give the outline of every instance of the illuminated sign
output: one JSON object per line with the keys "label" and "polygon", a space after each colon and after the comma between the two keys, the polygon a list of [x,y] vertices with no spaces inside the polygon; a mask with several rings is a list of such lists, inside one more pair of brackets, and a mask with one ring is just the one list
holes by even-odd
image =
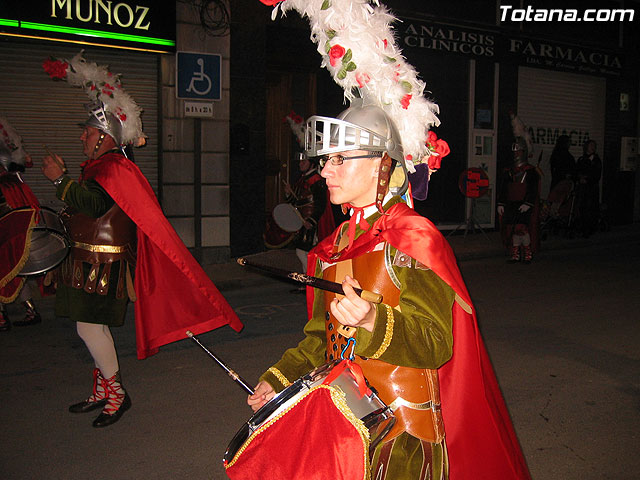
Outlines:
{"label": "illuminated sign", "polygon": [[175,28],[175,2],[154,2],[150,0],[42,0],[27,2],[19,0],[3,0],[3,7],[0,13],[0,35],[4,35],[92,45],[157,52],[174,52],[176,43]]}
{"label": "illuminated sign", "polygon": [[485,31],[461,26],[440,24],[432,22],[404,19],[400,27],[401,41],[405,48],[427,50],[438,53],[463,55],[471,58],[490,60],[497,62],[512,62],[526,65],[578,73],[608,76],[620,75],[624,67],[624,57],[618,52],[522,37],[490,30]]}

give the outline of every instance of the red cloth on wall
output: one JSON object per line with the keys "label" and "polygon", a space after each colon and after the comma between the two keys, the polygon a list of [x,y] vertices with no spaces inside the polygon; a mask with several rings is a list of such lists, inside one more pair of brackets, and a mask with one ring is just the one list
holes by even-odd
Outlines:
{"label": "red cloth on wall", "polygon": [[[450,480],[527,480],[531,478],[478,327],[475,310],[468,314],[456,300],[453,307],[453,354],[451,359],[439,369],[441,401],[450,466]],[[385,241],[430,268],[455,291],[464,303],[472,308],[471,300],[459,270],[451,247],[432,222],[421,216],[403,203],[397,203],[389,208],[373,225],[369,230],[356,239],[351,249],[343,253],[339,260],[357,257],[371,251],[376,244]],[[312,270],[318,258],[329,262],[338,231],[326,239],[310,252],[308,264]],[[313,300],[312,295],[308,295],[309,313]]]}
{"label": "red cloth on wall", "polygon": [[345,416],[331,398],[331,387],[321,386],[312,390],[297,403],[271,424],[271,419],[254,432],[244,444],[245,449],[237,454],[227,467],[226,474],[233,480],[286,480],[290,479],[329,480],[355,480],[367,478],[368,460],[368,441],[364,441],[358,430]]}
{"label": "red cloth on wall", "polygon": [[135,278],[135,290],[137,298],[135,305],[137,356],[142,359],[155,354],[160,346],[185,338],[187,329],[197,335],[228,324],[238,332],[243,326],[238,317],[196,260],[192,256],[163,213],[151,186],[135,164],[119,153],[109,153],[87,164],[83,172],[83,178],[92,178],[100,184],[120,207],[137,225],[137,260]]}

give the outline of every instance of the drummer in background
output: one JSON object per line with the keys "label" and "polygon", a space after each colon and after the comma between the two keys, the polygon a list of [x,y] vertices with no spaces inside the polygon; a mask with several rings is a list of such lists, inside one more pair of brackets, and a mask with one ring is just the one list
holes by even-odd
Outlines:
{"label": "drummer in background", "polygon": [[[396,425],[377,447],[371,463],[371,479],[447,479],[476,478],[525,479],[529,475],[480,336],[470,300],[449,245],[433,224],[410,208],[402,196],[407,192],[408,176],[400,137],[391,117],[376,103],[363,106],[356,98],[350,107],[336,118],[312,117],[307,121],[307,138],[321,140],[306,147],[308,156],[322,155],[321,174],[326,180],[331,202],[350,210],[351,218],[309,253],[309,274],[342,283],[345,296],[314,289],[304,338],[297,346],[286,351],[280,360],[263,374],[248,402],[255,411],[296,380],[317,366],[340,358],[350,336],[355,339],[355,362],[361,366],[365,377],[383,401],[395,411]],[[364,300],[353,291],[354,286],[383,293],[383,303],[377,305]],[[320,133],[329,131],[332,139],[323,142]]]}
{"label": "drummer in background", "polygon": [[[296,254],[302,264],[303,271],[307,270],[307,256],[312,247],[331,233],[336,228],[329,202],[326,183],[318,172],[318,158],[310,158],[304,153],[300,153],[298,164],[301,175],[292,187],[285,183],[286,201],[294,205],[304,220],[303,225],[293,242],[296,249]],[[307,288],[301,287],[293,291],[304,293]]]}
{"label": "drummer in background", "polygon": [[[119,362],[110,327],[123,325],[129,299],[135,301],[136,345],[139,360],[155,354],[160,346],[186,337],[185,331],[205,332],[226,324],[240,331],[239,320],[168,222],[149,183],[131,158],[131,146],[143,146],[146,138],[142,130],[141,109],[119,84],[119,75],[112,75],[105,67],[86,61],[81,52],[70,60],[47,60],[43,65],[52,78],[65,78],[84,88],[92,102],[86,106],[89,114],[80,136],[86,161],[81,164],[81,174],[78,182],[64,174],[64,159],[54,154],[44,157],[42,171],[56,188],[56,196],[68,206],[60,215],[70,237],[71,251],[60,271],[56,301],[56,315],[75,321],[77,330],[94,360],[93,391],[86,399],[69,407],[71,413],[83,413],[101,409],[101,413],[93,421],[93,427],[106,427],[118,421],[131,405],[131,399],[121,383]],[[105,78],[116,85],[106,90]]]}
{"label": "drummer in background", "polygon": [[[27,326],[41,322],[41,318],[32,300],[34,281],[18,277],[21,266],[26,259],[24,254],[25,246],[30,240],[29,222],[24,222],[21,217],[34,214],[34,222],[40,207],[38,201],[29,186],[25,183],[20,174],[25,171],[25,167],[31,167],[32,163],[30,155],[26,153],[22,146],[22,139],[12,127],[5,118],[0,118],[0,228],[5,232],[19,233],[15,229],[22,229],[25,234],[19,234],[20,240],[16,237],[12,238],[13,242],[2,246],[0,250],[0,269],[2,277],[0,281],[0,309],[2,314],[0,318],[0,332],[10,330],[11,324],[5,305],[14,302],[22,303],[25,309],[25,316],[23,320],[13,320],[13,326]],[[26,207],[31,207],[30,211],[14,212],[10,215],[5,215],[12,210]]]}
{"label": "drummer in background", "polygon": [[[71,413],[83,413],[98,409],[103,410],[93,423],[93,427],[104,427],[116,422],[131,405],[131,401],[121,382],[118,359],[110,327],[123,326],[129,297],[127,285],[135,265],[136,226],[118,206],[101,185],[92,178],[83,178],[80,184],[63,173],[64,160],[56,154],[44,156],[42,171],[56,188],[56,196],[68,205],[61,215],[72,239],[85,235],[87,248],[73,248],[62,266],[62,278],[58,280],[56,300],[56,316],[68,317],[77,322],[77,332],[86,345],[95,362],[93,392],[87,399],[68,407]],[[126,160],[119,146],[123,139],[121,122],[99,104],[91,105],[90,115],[80,137],[88,164],[107,155]],[[103,249],[93,252],[89,249],[92,239],[99,239]],[[92,254],[99,261],[94,270],[88,261]]]}

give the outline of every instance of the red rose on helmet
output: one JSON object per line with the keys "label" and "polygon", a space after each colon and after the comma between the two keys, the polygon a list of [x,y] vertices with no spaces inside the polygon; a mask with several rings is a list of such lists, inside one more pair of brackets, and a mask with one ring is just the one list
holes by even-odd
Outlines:
{"label": "red rose on helmet", "polygon": [[60,60],[54,59],[48,59],[43,62],[43,67],[46,73],[53,79],[66,79],[67,73],[68,63]]}
{"label": "red rose on helmet", "polygon": [[285,0],[260,0],[260,2],[268,6],[273,6]]}
{"label": "red rose on helmet", "polygon": [[330,62],[331,66],[335,67],[336,65],[336,61],[341,58],[343,57],[346,52],[346,51],[343,46],[337,45],[335,45],[330,48],[329,53]]}
{"label": "red rose on helmet", "polygon": [[447,142],[441,139],[438,139],[436,134],[432,131],[429,131],[427,140],[426,144],[428,148],[433,154],[428,157],[428,163],[429,169],[436,170],[440,168],[441,164],[441,160],[450,153],[450,149]]}
{"label": "red rose on helmet", "polygon": [[410,103],[412,96],[411,94],[407,94],[405,95],[404,95],[400,102],[402,107],[402,108],[407,109]]}

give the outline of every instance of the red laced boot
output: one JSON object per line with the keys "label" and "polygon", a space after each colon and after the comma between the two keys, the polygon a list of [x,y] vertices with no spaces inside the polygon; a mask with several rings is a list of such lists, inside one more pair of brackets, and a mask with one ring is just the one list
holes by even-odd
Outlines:
{"label": "red laced boot", "polygon": [[525,264],[530,264],[532,260],[532,253],[531,246],[529,245],[523,245],[523,259]]}
{"label": "red laced boot", "polygon": [[507,262],[510,263],[516,263],[520,261],[520,247],[518,246],[511,246],[510,251],[510,256]]}
{"label": "red laced boot", "polygon": [[131,401],[129,396],[122,386],[119,372],[108,379],[104,379],[104,384],[107,395],[107,401],[101,413],[93,422],[93,426],[97,428],[108,426],[118,421],[125,411],[131,407]]}
{"label": "red laced boot", "polygon": [[103,407],[107,402],[107,394],[104,385],[104,379],[99,369],[94,367],[93,376],[93,392],[87,399],[81,402],[74,404],[69,407],[69,412],[74,413],[85,413]]}
{"label": "red laced boot", "polygon": [[14,321],[13,324],[16,326],[27,326],[36,324],[41,322],[41,316],[37,311],[33,303],[30,299],[23,302],[25,309],[25,316],[23,320]]}

